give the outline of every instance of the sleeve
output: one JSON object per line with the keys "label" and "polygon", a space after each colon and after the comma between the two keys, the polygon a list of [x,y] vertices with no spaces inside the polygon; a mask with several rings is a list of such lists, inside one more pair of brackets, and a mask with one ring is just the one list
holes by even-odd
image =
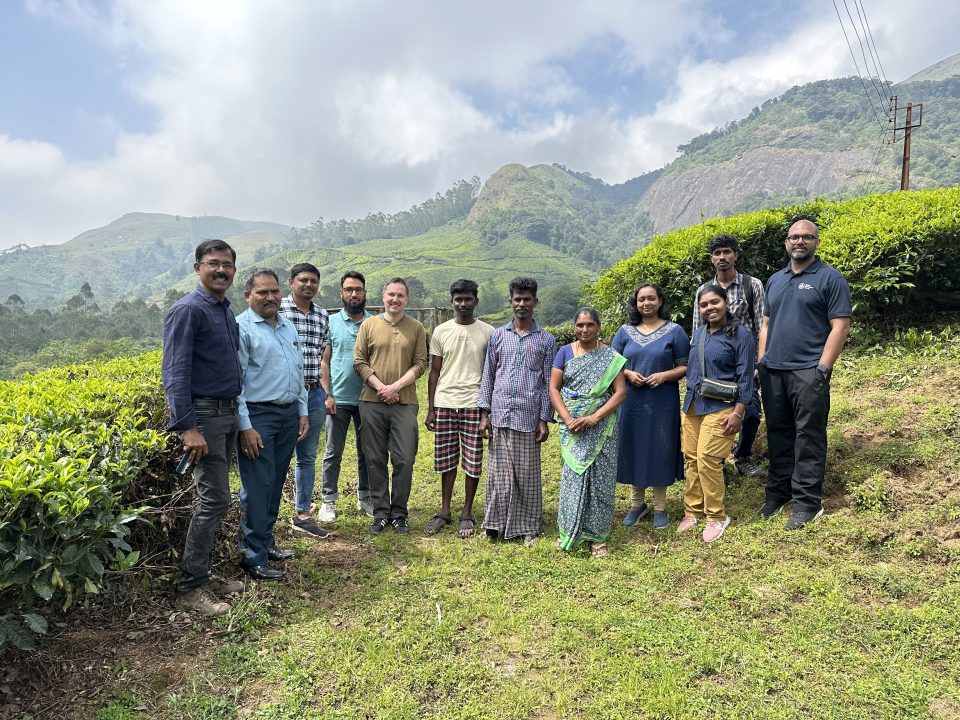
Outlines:
{"label": "sleeve", "polygon": [[368,379],[374,372],[369,363],[369,324],[365,322],[360,325],[356,341],[354,351],[354,369],[365,385]]}
{"label": "sleeve", "polygon": [[415,345],[411,368],[415,373],[417,378],[423,375],[428,365],[429,361],[426,345],[426,336],[424,326],[418,322],[417,326]]}
{"label": "sleeve", "polygon": [[541,394],[540,411],[539,419],[548,422],[553,421],[554,411],[550,398],[549,390],[553,364],[555,358],[557,354],[557,350],[555,338],[551,334],[546,333],[548,339],[545,343],[544,354],[543,379],[543,389]]}
{"label": "sleeve", "polygon": [[702,317],[700,315],[698,304],[702,289],[700,285],[695,292],[693,302],[692,314],[691,333],[694,333],[703,323]]}
{"label": "sleeve", "polygon": [[563,370],[566,364],[572,356],[572,348],[570,344],[562,346],[555,356],[552,364],[552,368]]}
{"label": "sleeve", "polygon": [[828,320],[844,317],[852,317],[852,306],[849,286],[845,278],[836,271],[825,289],[825,299],[827,306],[827,316]]}
{"label": "sleeve", "polygon": [[754,308],[753,316],[756,327],[752,329],[755,339],[759,339],[759,333],[763,322],[763,318],[766,313],[765,290],[764,285],[758,278],[753,278],[752,282],[754,298]]}
{"label": "sleeve", "polygon": [[173,305],[163,318],[163,348],[161,373],[170,413],[169,430],[181,431],[195,428],[197,424],[192,397],[192,364],[194,339],[197,331],[194,315],[189,305]]}
{"label": "sleeve", "polygon": [[249,361],[250,354],[249,337],[243,325],[240,325],[240,340],[238,348],[238,357],[241,368],[241,391],[238,397],[238,429],[241,431],[253,428],[249,417],[249,412],[245,395],[246,387],[245,379]]}
{"label": "sleeve", "polygon": [[738,326],[737,331],[737,356],[736,360],[737,380],[739,391],[737,401],[748,405],[752,398],[754,390],[754,369],[755,351],[753,335],[744,326]]}
{"label": "sleeve", "polygon": [[678,367],[684,365],[688,365],[691,348],[690,341],[682,327],[677,325],[674,331],[674,337],[672,345],[673,353],[674,367]]}
{"label": "sleeve", "polygon": [[492,406],[492,396],[494,385],[496,369],[499,362],[499,355],[500,333],[494,332],[491,336],[488,344],[486,356],[481,375],[481,381],[478,393],[477,402],[478,407],[485,410],[491,410]]}
{"label": "sleeve", "polygon": [[443,350],[440,337],[442,333],[439,326],[434,328],[430,335],[429,348],[429,354],[441,357],[443,356]]}
{"label": "sleeve", "polygon": [[622,355],[627,343],[628,339],[626,332],[622,325],[617,331],[611,343],[611,348],[617,353]]}
{"label": "sleeve", "polygon": [[[300,363],[300,391],[297,400],[300,417],[309,416],[308,393],[305,383],[305,372],[306,368],[302,354],[298,356]],[[303,340],[299,338],[299,334],[292,321],[289,325],[294,335],[298,337],[298,344]]]}
{"label": "sleeve", "polygon": [[768,301],[770,290],[770,286],[774,276],[771,276],[767,281],[764,287],[763,317],[770,317],[770,309]]}

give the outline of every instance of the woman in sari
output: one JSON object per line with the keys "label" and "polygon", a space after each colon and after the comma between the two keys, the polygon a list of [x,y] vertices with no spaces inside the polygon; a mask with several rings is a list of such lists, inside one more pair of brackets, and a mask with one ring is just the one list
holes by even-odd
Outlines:
{"label": "woman in sari", "polygon": [[594,558],[607,555],[607,545],[613,518],[617,464],[617,430],[615,412],[627,393],[622,371],[626,359],[599,341],[600,323],[598,312],[590,307],[577,311],[574,322],[575,342],[561,348],[555,357],[550,384],[551,401],[562,423],[560,430],[561,455],[563,459],[558,517],[561,548],[568,551],[588,542]]}

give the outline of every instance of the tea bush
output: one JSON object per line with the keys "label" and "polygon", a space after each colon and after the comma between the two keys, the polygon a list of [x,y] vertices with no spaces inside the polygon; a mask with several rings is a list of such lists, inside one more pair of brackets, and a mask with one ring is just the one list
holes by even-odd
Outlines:
{"label": "tea bush", "polygon": [[0,646],[31,647],[35,634],[47,631],[47,616],[54,608],[67,609],[83,594],[99,592],[106,567],[123,570],[135,563],[139,554],[128,545],[129,523],[137,517],[138,509],[125,507],[120,499],[125,486],[166,449],[168,435],[161,431],[165,407],[159,372],[160,353],[119,360],[92,366],[66,366],[27,377],[17,382],[0,382]]}
{"label": "tea bush", "polygon": [[689,328],[694,290],[713,273],[707,254],[708,241],[719,233],[730,233],[739,239],[742,256],[737,268],[764,280],[787,264],[784,243],[787,229],[796,219],[807,218],[819,224],[821,241],[818,254],[848,279],[854,304],[854,321],[869,327],[896,317],[921,317],[948,304],[957,305],[960,288],[960,263],[951,251],[960,236],[960,187],[879,194],[842,202],[813,201],[808,203],[710,220],[660,236],[633,256],[618,263],[586,291],[590,302],[602,313],[606,322],[623,323],[626,319],[625,303],[631,291],[643,281],[661,285],[672,317]]}

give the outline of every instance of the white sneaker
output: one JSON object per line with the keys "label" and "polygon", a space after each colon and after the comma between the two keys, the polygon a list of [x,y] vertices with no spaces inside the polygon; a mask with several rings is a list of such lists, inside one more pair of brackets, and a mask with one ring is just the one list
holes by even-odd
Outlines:
{"label": "white sneaker", "polygon": [[336,521],[336,515],[334,503],[330,502],[323,502],[318,514],[319,520],[323,522],[332,522]]}

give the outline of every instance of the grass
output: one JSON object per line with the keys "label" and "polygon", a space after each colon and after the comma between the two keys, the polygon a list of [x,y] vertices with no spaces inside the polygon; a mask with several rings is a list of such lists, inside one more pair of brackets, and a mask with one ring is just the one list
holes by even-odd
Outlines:
{"label": "grass", "polygon": [[[942,352],[848,357],[836,374],[825,516],[803,532],[785,533],[782,518],[767,524],[756,519],[763,488],[748,479],[730,486],[727,499],[733,523],[721,541],[708,547],[695,537],[653,533],[648,523],[628,530],[619,523],[629,498],[621,487],[610,556],[597,562],[583,552],[565,555],[554,547],[559,459],[555,432],[544,450],[545,535],[536,547],[458,539],[450,529],[426,539],[421,530],[439,504],[439,484],[431,469],[432,437],[423,432],[410,505],[412,534],[368,536],[366,519],[355,512],[349,487],[342,490],[336,543],[294,542],[303,555],[289,564],[286,582],[256,585],[231,615],[215,623],[223,639],[184,681],[172,687],[151,688],[146,678],[125,677],[124,693],[98,713],[100,720],[144,716],[131,710],[139,699],[161,718],[585,718],[960,718],[960,525],[960,493],[954,483],[960,463],[960,400],[950,390],[960,377],[956,343]],[[674,526],[681,513],[679,486],[672,487],[668,506]],[[344,460],[344,485],[350,486],[350,460]]]}

